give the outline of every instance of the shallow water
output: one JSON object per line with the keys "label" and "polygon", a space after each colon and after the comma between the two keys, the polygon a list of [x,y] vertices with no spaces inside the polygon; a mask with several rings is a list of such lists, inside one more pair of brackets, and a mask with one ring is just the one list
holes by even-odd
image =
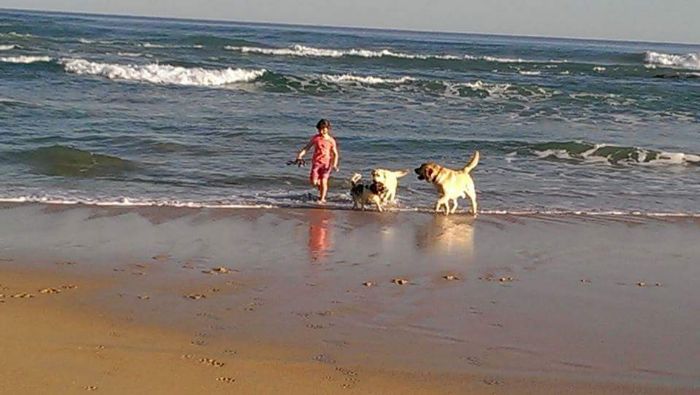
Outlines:
{"label": "shallow water", "polygon": [[[479,148],[483,158],[474,173],[483,211],[700,213],[700,46],[282,26],[0,11],[0,167],[1,199],[130,204],[303,206],[312,204],[306,169],[284,166],[314,132],[313,126],[320,117],[331,118],[341,151],[341,172],[333,177],[331,206],[348,207],[347,180],[356,170],[368,175],[373,167],[411,169],[430,159],[458,168]],[[401,180],[400,209],[429,209],[435,198],[432,187],[410,176]]]}

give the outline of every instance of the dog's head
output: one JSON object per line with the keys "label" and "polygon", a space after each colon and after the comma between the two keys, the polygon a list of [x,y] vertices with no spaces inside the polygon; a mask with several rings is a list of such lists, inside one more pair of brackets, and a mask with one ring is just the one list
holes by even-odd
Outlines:
{"label": "dog's head", "polygon": [[351,185],[357,185],[360,180],[361,180],[362,176],[362,175],[358,173],[354,173],[350,181],[351,181]]}
{"label": "dog's head", "polygon": [[385,169],[374,169],[372,172],[372,180],[375,182],[385,184],[390,184],[397,185],[398,179],[407,175],[409,171],[393,171]]}
{"label": "dog's head", "polygon": [[376,181],[371,184],[369,190],[373,193],[377,195],[380,195],[386,192],[386,188],[384,184]]}
{"label": "dog's head", "polygon": [[417,175],[419,180],[425,180],[431,183],[435,181],[435,178],[440,170],[440,166],[432,162],[427,163],[423,163],[419,168],[413,169]]}

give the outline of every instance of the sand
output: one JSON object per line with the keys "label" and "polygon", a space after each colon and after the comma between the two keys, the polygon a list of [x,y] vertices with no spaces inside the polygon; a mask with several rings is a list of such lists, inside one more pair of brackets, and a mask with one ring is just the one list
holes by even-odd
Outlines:
{"label": "sand", "polygon": [[424,213],[383,213],[304,209],[252,209],[122,208],[25,204],[0,208],[0,381],[4,393],[287,393],[700,393],[700,293],[696,286],[700,278],[700,224],[697,219],[570,216],[458,216],[446,218]]}

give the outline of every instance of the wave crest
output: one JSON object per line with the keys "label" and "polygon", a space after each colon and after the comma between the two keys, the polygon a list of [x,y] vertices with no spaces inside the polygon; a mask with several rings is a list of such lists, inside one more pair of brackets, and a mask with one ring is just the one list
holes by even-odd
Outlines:
{"label": "wave crest", "polygon": [[629,164],[664,165],[700,165],[700,155],[677,152],[667,152],[635,147],[630,147],[605,144],[595,144],[577,141],[554,142],[534,144],[531,148],[537,156],[541,158],[596,162],[603,162],[616,165]]}
{"label": "wave crest", "polygon": [[52,61],[52,58],[48,56],[18,56],[14,57],[0,57],[0,62],[18,64],[28,64],[40,62],[48,62]]}
{"label": "wave crest", "polygon": [[100,76],[115,80],[130,80],[165,85],[204,86],[221,86],[234,83],[251,82],[261,77],[267,71],[263,69],[254,70],[237,68],[218,69],[188,68],[169,65],[153,64],[143,65],[99,63],[81,59],[62,59],[61,62],[67,72],[83,75],[93,75]]}
{"label": "wave crest", "polygon": [[406,76],[398,78],[386,78],[370,76],[358,76],[350,74],[336,75],[324,75],[320,78],[325,81],[338,84],[349,83],[356,83],[370,85],[392,85],[408,83],[415,80],[414,78]]}
{"label": "wave crest", "polygon": [[[378,58],[389,57],[393,58],[425,60],[432,59],[438,60],[479,61],[502,63],[542,63],[538,61],[533,61],[516,58],[506,58],[491,56],[475,56],[467,54],[463,55],[435,54],[413,54],[393,51],[389,49],[363,49],[359,48],[347,49],[331,49],[311,47],[297,44],[287,48],[270,48],[243,46],[225,46],[225,49],[238,52],[256,54],[275,56],[318,57],[329,57],[334,58],[349,57]],[[564,61],[551,61],[554,62],[566,62]]]}
{"label": "wave crest", "polygon": [[0,51],[4,51],[11,50],[17,48],[17,46],[13,44],[9,44],[11,45],[0,45]]}
{"label": "wave crest", "polygon": [[657,53],[655,52],[649,51],[645,53],[645,58],[644,60],[646,64],[653,67],[658,66],[687,69],[700,70],[700,53],[690,53],[682,55],[674,54]]}

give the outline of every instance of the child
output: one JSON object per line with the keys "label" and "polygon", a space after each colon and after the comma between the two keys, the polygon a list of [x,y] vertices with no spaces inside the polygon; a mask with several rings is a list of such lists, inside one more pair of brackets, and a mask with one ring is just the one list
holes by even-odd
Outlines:
{"label": "child", "polygon": [[310,175],[310,183],[319,189],[319,203],[325,203],[328,189],[328,180],[332,170],[338,171],[338,166],[339,156],[335,139],[330,135],[331,125],[329,120],[321,119],[316,126],[318,134],[312,137],[310,142],[297,154],[297,162],[301,161],[309,148],[314,147],[314,151],[312,159],[312,165]]}

